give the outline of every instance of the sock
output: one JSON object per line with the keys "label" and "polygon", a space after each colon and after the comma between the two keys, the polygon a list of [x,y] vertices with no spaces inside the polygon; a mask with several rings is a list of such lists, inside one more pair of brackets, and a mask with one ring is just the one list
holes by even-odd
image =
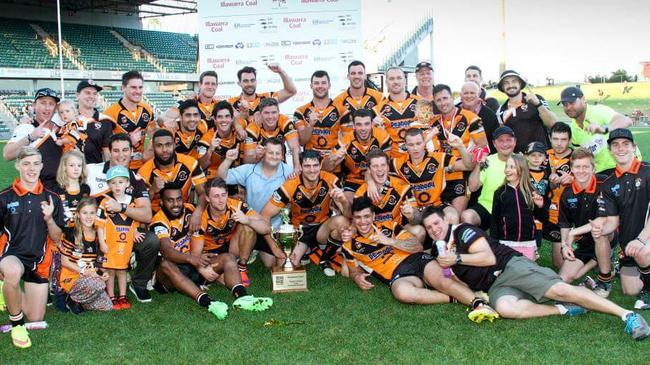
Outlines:
{"label": "sock", "polygon": [[243,296],[246,296],[247,294],[246,288],[241,284],[237,284],[231,288],[231,293],[235,298],[239,298]]}
{"label": "sock", "polygon": [[240,272],[244,272],[247,271],[247,260],[240,258],[237,265]]}
{"label": "sock", "polygon": [[457,299],[451,296],[449,296],[449,303],[457,303]]}
{"label": "sock", "polygon": [[628,315],[635,313],[631,311],[626,311],[621,317],[621,319],[625,322],[627,319]]}
{"label": "sock", "polygon": [[568,309],[562,304],[555,304],[555,305],[558,309],[560,311],[560,315],[564,315],[568,313]]}
{"label": "sock", "polygon": [[326,261],[330,262],[335,255],[337,251],[342,245],[342,241],[334,239],[330,235],[327,240],[327,242],[326,246],[323,251],[321,258],[321,261]]}
{"label": "sock", "polygon": [[646,292],[650,291],[650,266],[645,266],[647,267],[639,268],[640,273],[640,277],[643,283],[643,287],[641,291]]}
{"label": "sock", "polygon": [[485,301],[482,299],[477,297],[475,298],[474,298],[471,304],[471,308],[474,309],[475,309],[480,305],[485,304]]}
{"label": "sock", "polygon": [[25,323],[23,312],[22,311],[17,314],[18,315],[13,315],[9,314],[9,317],[12,327],[21,326],[19,325],[24,325]]}
{"label": "sock", "polygon": [[598,276],[598,280],[604,283],[611,283],[613,278],[611,271],[607,273],[599,272]]}
{"label": "sock", "polygon": [[212,300],[207,293],[204,293],[202,292],[197,296],[196,300],[199,305],[203,307],[208,308],[210,305],[212,301]]}

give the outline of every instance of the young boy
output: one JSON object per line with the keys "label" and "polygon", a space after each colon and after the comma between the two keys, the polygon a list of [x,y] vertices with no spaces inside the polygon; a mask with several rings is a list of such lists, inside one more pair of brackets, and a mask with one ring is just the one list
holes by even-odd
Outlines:
{"label": "young boy", "polygon": [[[547,163],[546,146],[540,142],[531,142],[526,149],[526,156],[528,161],[531,181],[533,187],[545,200],[544,205],[547,209],[550,204],[549,198],[551,189],[549,180],[550,170]],[[542,222],[536,219],[535,222],[536,229],[535,238],[537,242],[537,247],[540,248],[542,241],[542,227],[548,223],[546,222]]]}
{"label": "young boy", "polygon": [[[101,250],[105,253],[106,261],[102,266],[107,270],[109,277],[106,284],[108,293],[111,298],[114,310],[128,309],[132,306],[126,296],[127,282],[126,270],[127,270],[134,242],[140,242],[145,236],[137,230],[139,223],[125,214],[128,207],[135,207],[135,198],[126,191],[129,186],[129,172],[125,167],[118,165],[110,168],[107,173],[107,182],[111,191],[102,200],[99,207],[97,220],[98,234]],[[116,275],[118,284],[119,296],[115,297],[114,284]]]}

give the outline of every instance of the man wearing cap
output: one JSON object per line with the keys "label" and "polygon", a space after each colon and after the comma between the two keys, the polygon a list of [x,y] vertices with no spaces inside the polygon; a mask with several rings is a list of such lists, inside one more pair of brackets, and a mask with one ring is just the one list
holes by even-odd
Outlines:
{"label": "man wearing cap", "polygon": [[548,107],[548,105],[542,96],[533,93],[529,85],[527,94],[522,91],[527,85],[526,81],[515,71],[511,70],[507,70],[502,73],[497,86],[499,90],[507,95],[508,99],[504,104],[500,106],[496,113],[500,123],[506,124],[514,131],[517,141],[515,152],[524,152],[529,143],[537,141],[541,142],[548,146],[550,145],[548,137],[547,129],[552,127],[557,120],[556,116]]}
{"label": "man wearing cap", "polygon": [[417,64],[415,68],[415,73],[417,85],[410,93],[417,99],[424,99],[433,102],[433,94],[434,80],[433,69],[431,63],[426,61],[422,61]]}
{"label": "man wearing cap", "polygon": [[483,105],[487,106],[491,111],[495,112],[499,109],[499,104],[496,98],[487,96],[487,92],[485,88],[483,88],[482,70],[477,66],[471,65],[466,68],[465,73],[465,82],[472,82],[479,86],[479,97]]}
{"label": "man wearing cap", "polygon": [[56,92],[49,88],[44,88],[37,91],[32,105],[34,112],[34,119],[31,123],[18,125],[14,130],[12,138],[8,141],[3,150],[3,156],[6,161],[10,161],[16,158],[20,148],[28,145],[37,148],[41,154],[43,159],[43,168],[40,173],[40,178],[45,187],[50,188],[57,186],[56,178],[58,166],[63,152],[62,147],[56,144],[56,133],[59,128],[52,120],[57,104],[60,100]]}
{"label": "man wearing cap", "polygon": [[490,225],[492,204],[494,193],[503,183],[505,179],[505,167],[508,157],[512,154],[517,142],[514,131],[509,126],[500,126],[493,134],[493,143],[498,153],[487,156],[484,161],[475,166],[468,179],[468,189],[474,193],[481,189],[477,204],[472,205],[467,209],[461,213],[461,222],[468,223],[483,229],[488,229]]}
{"label": "man wearing cap", "polygon": [[[564,89],[561,93],[561,99],[558,105],[562,104],[565,114],[572,119],[570,125],[572,133],[572,141],[573,145],[582,147],[588,150],[594,154],[596,167],[595,168],[597,174],[616,167],[616,162],[610,153],[605,143],[608,137],[610,131],[619,128],[629,128],[632,124],[631,119],[602,104],[592,105],[588,105],[582,90],[578,87],[572,86]],[[641,157],[640,152],[637,147],[637,157]]]}
{"label": "man wearing cap", "polygon": [[112,132],[112,128],[114,121],[107,115],[99,112],[96,108],[98,93],[104,89],[93,80],[89,79],[80,81],[77,87],[77,93],[79,120],[83,123],[86,136],[83,152],[87,163],[100,163],[110,159],[110,155],[108,146]]}
{"label": "man wearing cap", "polygon": [[601,189],[602,197],[599,201],[599,216],[607,218],[592,222],[592,234],[596,240],[596,252],[603,249],[609,242],[598,238],[612,233],[618,229],[619,239],[621,249],[619,262],[621,267],[620,277],[623,293],[627,295],[638,295],[635,305],[635,309],[650,309],[650,225],[648,219],[650,212],[650,164],[641,161],[635,157],[635,150],[636,146],[631,131],[625,128],[611,130],[607,143],[616,163],[615,171],[603,182]]}

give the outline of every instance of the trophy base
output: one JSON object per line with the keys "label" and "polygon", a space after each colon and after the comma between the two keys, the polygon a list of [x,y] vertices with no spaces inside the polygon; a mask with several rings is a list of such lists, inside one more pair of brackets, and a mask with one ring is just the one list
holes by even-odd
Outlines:
{"label": "trophy base", "polygon": [[305,267],[303,266],[294,267],[292,271],[286,271],[284,267],[280,266],[274,266],[272,269],[272,293],[282,293],[293,292],[308,291],[307,284],[307,273]]}

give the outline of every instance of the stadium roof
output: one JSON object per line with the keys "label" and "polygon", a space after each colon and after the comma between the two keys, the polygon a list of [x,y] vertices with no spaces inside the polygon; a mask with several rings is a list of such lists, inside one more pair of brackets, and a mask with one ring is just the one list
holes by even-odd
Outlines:
{"label": "stadium roof", "polygon": [[[188,14],[197,12],[197,4],[196,0],[61,0],[61,10],[69,12],[75,12],[79,11],[88,12],[126,14],[131,15],[137,13],[142,18]],[[56,1],[26,0],[0,0],[0,4],[13,4],[27,6],[56,9]]]}

